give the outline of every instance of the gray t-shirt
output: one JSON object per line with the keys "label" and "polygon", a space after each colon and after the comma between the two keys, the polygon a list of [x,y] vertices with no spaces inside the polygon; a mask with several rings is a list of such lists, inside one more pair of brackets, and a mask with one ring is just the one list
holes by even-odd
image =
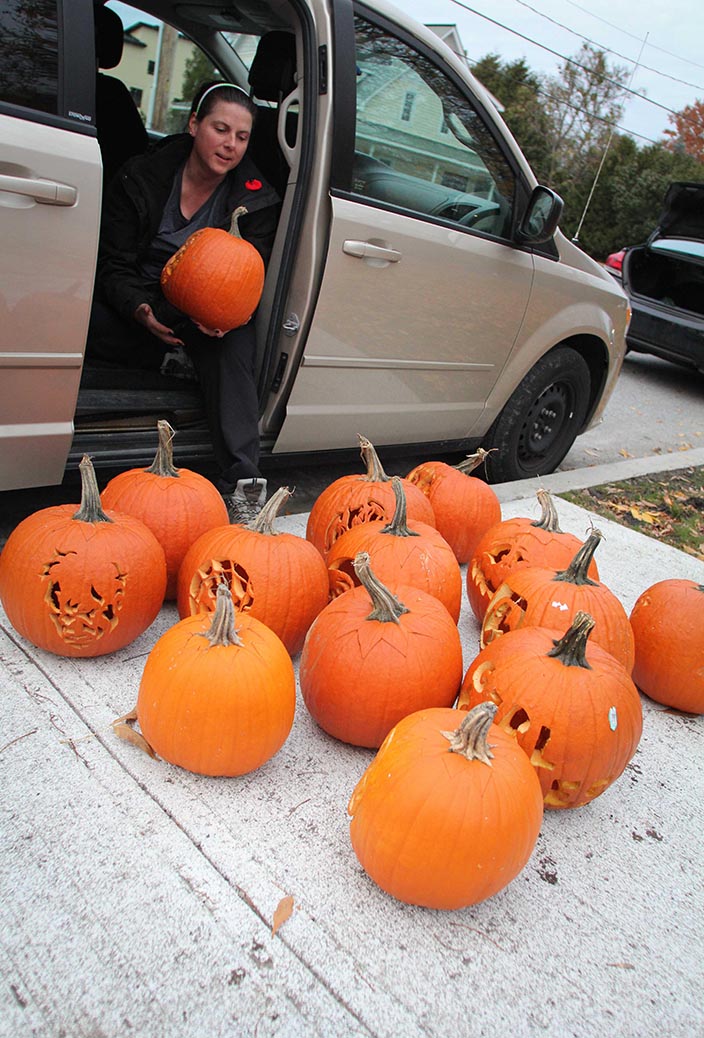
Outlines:
{"label": "gray t-shirt", "polygon": [[227,184],[225,179],[190,219],[186,219],[181,212],[180,207],[181,184],[184,168],[183,164],[176,173],[158,230],[151,243],[147,252],[140,265],[141,272],[149,283],[159,283],[162,270],[165,263],[185,242],[194,232],[207,227],[219,226],[226,222],[227,214],[225,203]]}

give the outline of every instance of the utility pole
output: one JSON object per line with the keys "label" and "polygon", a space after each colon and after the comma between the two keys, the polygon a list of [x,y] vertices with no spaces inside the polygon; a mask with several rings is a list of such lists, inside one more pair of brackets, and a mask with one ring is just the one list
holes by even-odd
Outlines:
{"label": "utility pole", "polygon": [[149,127],[162,133],[167,131],[167,120],[172,98],[172,89],[171,85],[178,37],[178,31],[170,25],[162,24],[159,31],[159,39],[155,64],[155,84],[153,90],[153,105],[150,103],[150,112]]}

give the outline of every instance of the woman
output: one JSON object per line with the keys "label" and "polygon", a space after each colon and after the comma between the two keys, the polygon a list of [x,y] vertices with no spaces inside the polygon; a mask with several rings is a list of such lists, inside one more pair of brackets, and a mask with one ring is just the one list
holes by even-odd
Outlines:
{"label": "woman", "polygon": [[201,327],[168,303],[159,287],[162,265],[196,231],[204,227],[228,228],[233,210],[244,204],[248,213],[239,219],[240,235],[256,247],[266,264],[271,251],[279,213],[279,198],[246,154],[257,107],[244,91],[230,83],[203,84],[193,101],[186,133],[165,138],[152,151],[128,160],[112,183],[105,200],[94,302],[87,346],[88,359],[104,364],[160,370],[168,353],[184,346],[195,367],[202,387],[215,456],[221,473],[216,481],[234,522],[248,522],[265,501],[266,483],[259,470],[258,402],[255,379],[256,342],[253,321],[223,335]]}

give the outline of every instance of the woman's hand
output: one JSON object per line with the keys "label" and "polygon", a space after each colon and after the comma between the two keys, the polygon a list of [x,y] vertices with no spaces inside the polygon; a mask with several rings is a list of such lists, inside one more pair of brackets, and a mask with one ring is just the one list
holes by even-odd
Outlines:
{"label": "woman's hand", "polygon": [[176,337],[172,329],[164,325],[157,320],[151,307],[148,303],[142,303],[135,310],[133,315],[135,320],[142,325],[152,334],[166,344],[172,346],[183,345],[182,340]]}
{"label": "woman's hand", "polygon": [[211,329],[207,328],[201,324],[194,320],[194,323],[200,332],[210,337],[222,338],[225,333],[218,329]]}

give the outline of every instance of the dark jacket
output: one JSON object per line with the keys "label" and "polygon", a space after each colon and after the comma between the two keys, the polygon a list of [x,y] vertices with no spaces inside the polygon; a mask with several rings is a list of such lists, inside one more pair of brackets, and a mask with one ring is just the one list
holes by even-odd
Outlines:
{"label": "dark jacket", "polygon": [[[96,285],[97,296],[128,320],[141,303],[148,302],[161,320],[170,323],[178,312],[168,305],[159,287],[145,283],[139,264],[157,231],[177,170],[190,153],[192,139],[187,133],[166,138],[148,152],[128,160],[112,182],[106,195],[101,228]],[[256,247],[266,264],[270,256],[279,215],[279,198],[275,191],[263,178],[246,153],[239,165],[226,176],[229,184],[227,207],[229,214],[238,206],[245,205],[249,212],[238,220],[241,236]]]}

